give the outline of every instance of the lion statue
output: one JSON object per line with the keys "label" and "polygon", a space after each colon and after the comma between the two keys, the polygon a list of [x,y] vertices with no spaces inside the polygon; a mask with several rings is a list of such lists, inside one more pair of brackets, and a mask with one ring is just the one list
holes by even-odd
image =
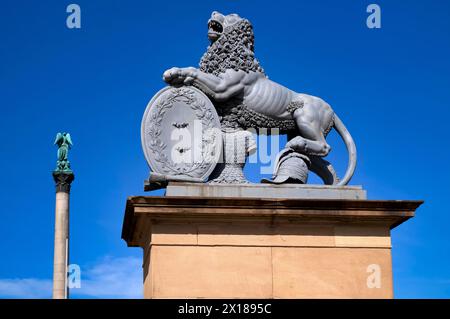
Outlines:
{"label": "lion statue", "polygon": [[[295,167],[288,166],[283,169],[283,159],[290,158],[294,155],[308,163],[308,168],[322,178],[325,184],[346,185],[353,175],[356,165],[356,146],[349,132],[329,104],[317,97],[293,91],[269,79],[255,57],[253,28],[250,22],[236,14],[224,15],[218,12],[213,12],[208,23],[208,37],[211,43],[200,61],[200,68],[171,68],[164,72],[163,80],[171,85],[192,85],[200,89],[211,98],[221,118],[221,126],[246,129],[277,128],[288,136],[289,141],[277,157],[274,175],[273,183],[306,183],[306,178],[295,177]],[[326,141],[326,136],[334,127],[342,138],[348,150],[349,160],[346,172],[342,179],[338,178],[331,164],[322,159],[330,153],[331,148]]]}

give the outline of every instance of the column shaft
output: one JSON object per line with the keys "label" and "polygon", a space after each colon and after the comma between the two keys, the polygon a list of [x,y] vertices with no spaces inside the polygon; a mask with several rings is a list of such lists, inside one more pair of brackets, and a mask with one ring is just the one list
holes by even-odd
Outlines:
{"label": "column shaft", "polygon": [[54,255],[53,293],[53,299],[64,299],[68,298],[67,277],[68,254],[69,226],[69,201],[70,193],[60,191],[56,193],[55,222]]}

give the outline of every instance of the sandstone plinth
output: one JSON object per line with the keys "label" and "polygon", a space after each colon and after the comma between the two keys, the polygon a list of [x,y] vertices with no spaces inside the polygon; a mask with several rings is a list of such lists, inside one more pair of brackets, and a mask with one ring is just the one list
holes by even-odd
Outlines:
{"label": "sandstone plinth", "polygon": [[164,196],[166,197],[128,197],[122,235],[128,246],[143,248],[144,298],[393,298],[393,293],[390,233],[392,229],[413,216],[415,209],[423,202],[417,201],[384,201],[337,199],[271,199],[253,198]]}

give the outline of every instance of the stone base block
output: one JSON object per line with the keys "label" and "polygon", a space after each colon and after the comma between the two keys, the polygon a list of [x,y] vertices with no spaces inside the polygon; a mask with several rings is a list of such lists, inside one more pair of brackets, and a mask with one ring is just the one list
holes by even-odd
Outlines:
{"label": "stone base block", "polygon": [[301,184],[282,184],[278,185],[268,184],[222,184],[224,185],[181,182],[170,182],[167,187],[166,192],[166,196],[177,196],[186,197],[190,196],[213,197],[231,197],[256,198],[297,199],[302,198],[309,199],[367,199],[366,192],[361,186],[333,186],[323,185]]}

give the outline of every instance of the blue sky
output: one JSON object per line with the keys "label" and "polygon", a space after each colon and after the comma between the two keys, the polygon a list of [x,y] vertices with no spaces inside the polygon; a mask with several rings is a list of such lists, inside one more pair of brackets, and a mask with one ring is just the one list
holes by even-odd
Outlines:
{"label": "blue sky", "polygon": [[[319,96],[330,103],[353,135],[358,147],[359,162],[352,184],[363,185],[371,199],[424,199],[425,203],[417,212],[417,216],[392,232],[394,281],[395,296],[400,298],[421,297],[450,298],[450,250],[449,172],[450,152],[447,138],[450,101],[450,3],[444,0],[400,1],[319,0],[311,1],[172,1],[116,0],[76,1],[81,7],[82,29],[70,30],[65,26],[67,1],[11,1],[3,1],[0,10],[0,95],[1,99],[0,134],[1,145],[0,212],[0,297],[50,297],[53,253],[54,189],[51,175],[56,159],[56,148],[52,145],[57,131],[69,131],[75,144],[70,156],[76,179],[73,184],[71,202],[71,262],[81,265],[88,286],[72,293],[80,297],[139,297],[141,250],[127,247],[120,237],[126,198],[131,195],[143,195],[143,181],[149,173],[140,145],[140,122],[147,102],[164,84],[161,79],[162,72],[172,66],[196,66],[207,46],[206,23],[213,10],[238,13],[253,22],[256,39],[256,55],[270,78],[297,91]],[[344,146],[334,133],[328,137],[333,150],[329,157],[342,176],[347,160]],[[382,28],[374,31],[366,27],[366,6],[374,2],[382,8]],[[258,164],[246,167],[247,177],[254,182],[260,179]],[[129,278],[129,284],[121,284],[121,278]]]}

